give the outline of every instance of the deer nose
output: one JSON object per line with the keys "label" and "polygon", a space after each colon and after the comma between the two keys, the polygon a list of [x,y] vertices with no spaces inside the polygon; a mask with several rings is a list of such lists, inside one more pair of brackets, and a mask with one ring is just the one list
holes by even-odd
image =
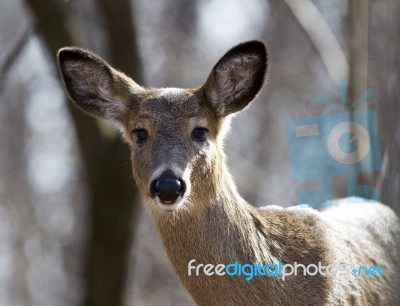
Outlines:
{"label": "deer nose", "polygon": [[172,170],[166,170],[161,174],[159,178],[153,181],[150,186],[150,192],[153,197],[158,197],[162,203],[167,205],[169,204],[173,204],[179,196],[183,196],[186,190],[186,185],[183,180],[177,177]]}

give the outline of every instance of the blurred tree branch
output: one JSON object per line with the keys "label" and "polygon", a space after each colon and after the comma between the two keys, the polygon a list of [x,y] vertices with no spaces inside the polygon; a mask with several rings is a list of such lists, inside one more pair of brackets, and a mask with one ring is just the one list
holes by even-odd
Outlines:
{"label": "blurred tree branch", "polygon": [[350,22],[349,26],[350,30],[350,58],[349,87],[349,104],[353,103],[361,93],[367,89],[368,67],[368,1],[360,0],[354,0],[349,3]]}
{"label": "blurred tree branch", "polygon": [[336,82],[340,79],[348,79],[349,65],[342,49],[334,34],[316,6],[311,0],[285,0],[285,2],[308,36],[321,57],[322,60],[332,81]]}
{"label": "blurred tree branch", "polygon": [[30,37],[32,33],[33,28],[34,27],[30,26],[28,28],[24,30],[20,37],[19,36],[14,44],[3,58],[2,62],[0,66],[0,92],[3,86],[7,76],[8,72],[23,50],[29,40]]}
{"label": "blurred tree branch", "polygon": [[[348,110],[356,110],[365,108],[364,102],[357,107],[351,108],[352,103],[356,101],[357,97],[363,93],[368,87],[368,1],[360,0],[354,0],[348,3],[349,13],[349,22],[350,38],[349,45],[350,49],[349,56],[350,67],[349,74],[349,79],[347,101],[346,105]],[[358,166],[360,174],[358,178],[360,184],[372,185],[376,185],[376,176],[372,173],[362,173],[368,169],[361,169],[361,166]],[[357,195],[360,196],[366,197],[369,195],[359,194]],[[373,168],[372,161],[368,168]],[[351,118],[353,118],[353,113],[350,113]]]}
{"label": "blurred tree branch", "polygon": [[[102,135],[95,120],[88,117],[69,103],[67,104],[75,125],[86,173],[88,192],[90,201],[89,206],[89,237],[84,265],[85,281],[85,287],[84,305],[123,305],[124,292],[128,269],[128,259],[133,237],[133,225],[137,212],[137,205],[133,205],[137,197],[137,191],[134,187],[129,162],[128,148],[116,137],[112,138],[107,138]],[[133,29],[133,21],[129,0],[117,0],[106,4],[104,0],[102,6],[107,25],[112,54],[112,63],[141,82],[142,74]],[[50,53],[52,62],[56,65],[55,58],[57,50],[61,47],[69,45],[76,45],[76,40],[68,29],[68,3],[54,0],[26,0],[36,18],[37,26]]]}

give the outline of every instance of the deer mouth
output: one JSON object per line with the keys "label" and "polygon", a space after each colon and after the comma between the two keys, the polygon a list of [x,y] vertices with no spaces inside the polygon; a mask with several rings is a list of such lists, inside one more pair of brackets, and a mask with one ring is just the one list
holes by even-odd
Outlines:
{"label": "deer mouth", "polygon": [[180,196],[175,200],[173,201],[164,201],[157,197],[155,199],[157,206],[161,209],[165,211],[170,211],[170,212],[178,210],[184,203],[184,198]]}

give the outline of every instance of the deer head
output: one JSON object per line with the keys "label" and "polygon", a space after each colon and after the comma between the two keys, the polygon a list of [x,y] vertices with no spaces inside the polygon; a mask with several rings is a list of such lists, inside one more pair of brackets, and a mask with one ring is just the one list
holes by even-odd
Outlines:
{"label": "deer head", "polygon": [[250,41],[236,46],[226,53],[215,65],[204,84],[200,87],[192,89],[164,88],[157,89],[141,87],[130,78],[112,67],[98,56],[86,50],[70,47],[61,49],[58,54],[58,62],[64,84],[70,98],[77,106],[89,115],[112,121],[121,129],[124,138],[131,147],[131,158],[133,174],[144,201],[152,210],[167,211],[174,211],[188,203],[193,203],[196,210],[196,199],[212,194],[216,195],[220,189],[222,170],[224,157],[222,149],[224,136],[230,115],[243,110],[255,97],[263,85],[267,69],[267,52],[264,43],[257,41]]}

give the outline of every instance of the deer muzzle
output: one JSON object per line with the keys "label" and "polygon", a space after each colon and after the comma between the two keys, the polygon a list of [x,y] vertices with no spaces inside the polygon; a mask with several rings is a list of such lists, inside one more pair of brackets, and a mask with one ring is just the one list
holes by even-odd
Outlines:
{"label": "deer muzzle", "polygon": [[177,177],[175,173],[171,170],[164,170],[158,178],[153,180],[150,185],[150,193],[154,199],[156,197],[165,205],[170,205],[174,204],[179,197],[183,197],[186,191],[186,184],[181,178]]}

